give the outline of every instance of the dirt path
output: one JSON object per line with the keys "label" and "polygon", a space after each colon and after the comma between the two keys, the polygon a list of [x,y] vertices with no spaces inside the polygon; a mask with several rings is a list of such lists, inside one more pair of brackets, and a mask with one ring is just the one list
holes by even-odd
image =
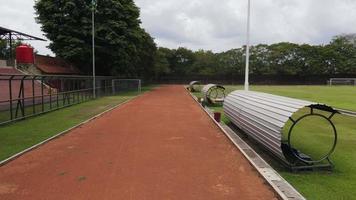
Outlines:
{"label": "dirt path", "polygon": [[165,200],[198,200],[219,199],[250,200],[275,199],[274,194],[240,153],[191,98],[182,86],[165,86],[146,94],[83,126],[62,137],[47,144],[19,158],[0,168],[0,199],[33,200],[48,199],[68,200],[93,199],[102,200],[106,199]]}

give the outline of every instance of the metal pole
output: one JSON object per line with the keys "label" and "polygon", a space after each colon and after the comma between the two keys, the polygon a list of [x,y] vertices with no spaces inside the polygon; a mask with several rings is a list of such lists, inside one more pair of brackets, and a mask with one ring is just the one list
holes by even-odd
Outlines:
{"label": "metal pole", "polygon": [[45,109],[44,104],[44,77],[41,77],[41,101],[42,111],[43,113]]}
{"label": "metal pole", "polygon": [[247,92],[249,89],[249,65],[250,47],[250,0],[248,0],[248,6],[247,23],[247,33],[246,50],[246,59],[245,76],[245,83],[244,88]]}
{"label": "metal pole", "polygon": [[35,95],[35,85],[34,80],[35,82],[34,78],[35,80],[36,76],[33,76],[32,79],[32,104],[33,114],[37,113],[36,112],[36,105],[35,100],[36,102]]}
{"label": "metal pole", "polygon": [[92,3],[92,62],[93,84],[93,97],[95,100],[96,96],[96,82],[95,67],[95,23],[95,1],[93,0]]}
{"label": "metal pole", "polygon": [[142,89],[141,79],[139,79],[139,87],[138,92],[141,93]]}
{"label": "metal pole", "polygon": [[13,107],[12,92],[12,80],[14,77],[15,76],[11,76],[9,80],[9,93],[10,109],[10,119],[13,120]]}
{"label": "metal pole", "polygon": [[9,64],[9,66],[13,66],[13,54],[12,50],[13,48],[12,33],[10,31],[9,36],[9,44],[10,48],[9,57],[10,63],[6,63]]}

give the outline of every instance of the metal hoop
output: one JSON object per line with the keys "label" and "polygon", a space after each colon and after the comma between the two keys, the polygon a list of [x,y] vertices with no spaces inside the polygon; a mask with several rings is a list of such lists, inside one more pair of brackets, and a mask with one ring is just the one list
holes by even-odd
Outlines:
{"label": "metal hoop", "polygon": [[[331,120],[331,118],[333,115],[330,117],[329,118],[323,115],[315,113],[313,113],[313,109],[311,107],[311,113],[309,114],[304,115],[296,120],[297,121],[292,120],[293,123],[288,133],[288,139],[287,143],[293,155],[294,156],[299,160],[306,163],[311,164],[321,163],[322,161],[327,160],[328,160],[330,156],[334,151],[336,147],[337,141],[337,131],[335,126]],[[331,125],[333,129],[334,139],[333,145],[329,151],[329,152],[324,155],[321,159],[315,161],[311,160],[313,161],[306,160],[300,157],[296,152],[292,150],[291,139],[292,132],[294,128],[299,122],[305,118],[309,117],[312,116],[317,116],[322,118],[326,120]]]}
{"label": "metal hoop", "polygon": [[[208,100],[215,99],[218,97],[220,92],[221,92],[223,98],[227,97],[226,96],[224,88],[220,87],[212,87],[212,89],[211,87],[207,93]],[[216,94],[215,95],[213,98],[212,95],[212,94]],[[211,103],[210,101],[209,103]]]}
{"label": "metal hoop", "polygon": [[188,90],[189,88],[190,92],[198,92],[200,90],[199,85],[201,84],[200,81],[191,81],[189,84]]}

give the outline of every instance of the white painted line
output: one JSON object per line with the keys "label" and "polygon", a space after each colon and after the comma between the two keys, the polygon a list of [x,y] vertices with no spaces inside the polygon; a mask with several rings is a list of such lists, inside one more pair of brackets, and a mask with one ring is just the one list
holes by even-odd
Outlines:
{"label": "white painted line", "polygon": [[337,109],[336,107],[336,110],[340,112],[342,114],[353,117],[356,117],[356,112],[349,110],[341,109]]}
{"label": "white painted line", "polygon": [[102,116],[107,113],[137,98],[143,95],[148,92],[140,94],[123,102],[118,104],[117,105],[94,116],[72,127],[53,136],[45,140],[26,149],[0,162],[0,167],[21,156],[26,153],[31,151],[51,141],[79,127],[88,123],[97,118]]}
{"label": "white painted line", "polygon": [[[274,190],[282,200],[307,200],[291,185],[276,171],[258,154],[245,142],[226,125],[224,127],[220,124],[210,115],[208,110],[206,109],[198,102],[196,97],[188,91],[187,91],[200,107],[212,120],[220,129],[231,141],[239,150],[250,163],[258,172],[268,183]],[[255,158],[251,158],[246,152],[247,151],[253,152],[256,156]],[[262,167],[261,168],[257,162],[262,163]]]}

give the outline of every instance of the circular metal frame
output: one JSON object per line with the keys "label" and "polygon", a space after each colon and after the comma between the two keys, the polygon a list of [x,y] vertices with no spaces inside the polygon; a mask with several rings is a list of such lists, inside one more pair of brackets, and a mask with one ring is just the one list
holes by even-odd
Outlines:
{"label": "circular metal frame", "polygon": [[225,99],[226,97],[225,88],[221,86],[215,85],[217,86],[212,87],[207,91],[206,96],[209,101],[210,101],[212,102],[208,102],[211,103],[219,97],[219,94],[222,94],[222,98]]}
{"label": "circular metal frame", "polygon": [[196,89],[195,86],[199,87],[201,84],[201,82],[199,81],[193,81],[191,82],[190,82],[189,86],[189,90],[192,92],[199,92],[199,89]]}
{"label": "circular metal frame", "polygon": [[[213,99],[217,99],[219,96],[219,94],[222,94],[222,98],[225,98],[226,97],[225,90],[224,88],[220,87],[212,87],[214,88],[210,88],[207,94],[208,97]],[[216,95],[213,95],[214,94]]]}
{"label": "circular metal frame", "polygon": [[[312,110],[311,113],[304,115],[297,119],[296,121],[292,120],[293,123],[289,130],[288,135],[288,139],[287,143],[293,155],[294,156],[299,160],[306,163],[310,164],[314,164],[319,163],[325,160],[329,160],[330,155],[333,153],[336,147],[337,141],[337,131],[335,126],[331,120],[332,115],[330,118],[329,116],[329,118],[323,115],[315,113],[314,114]],[[310,161],[311,160],[306,160],[300,157],[296,152],[292,150],[293,148],[293,146],[291,144],[291,140],[292,132],[294,128],[299,122],[308,117],[312,117],[310,116],[316,116],[326,120],[331,126],[333,130],[334,140],[333,144],[331,148],[322,158],[318,160],[314,160]]]}

